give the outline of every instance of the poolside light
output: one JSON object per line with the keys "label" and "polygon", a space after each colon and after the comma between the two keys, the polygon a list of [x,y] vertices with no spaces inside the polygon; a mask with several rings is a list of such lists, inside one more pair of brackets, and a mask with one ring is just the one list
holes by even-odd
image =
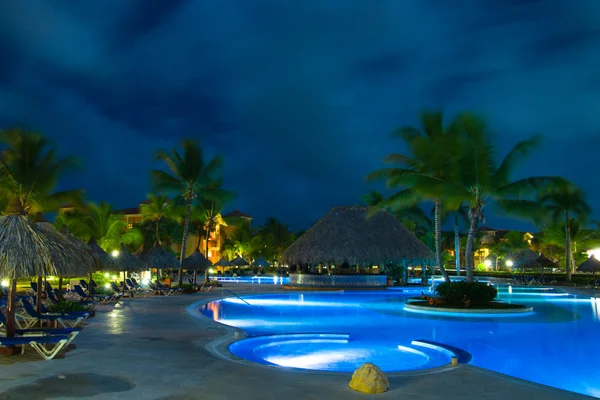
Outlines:
{"label": "poolside light", "polygon": [[8,287],[9,285],[9,281],[5,279],[6,280],[2,280],[0,284],[3,287]]}
{"label": "poolside light", "polygon": [[596,259],[600,259],[600,248],[596,248],[596,249],[589,250],[587,251],[588,257],[594,256]]}
{"label": "poolside light", "polygon": [[141,281],[142,286],[147,286],[149,284],[150,280],[149,278],[143,278]]}
{"label": "poolside light", "polygon": [[112,286],[108,283],[107,282],[104,286],[105,289],[110,289],[111,287]]}
{"label": "poolside light", "polygon": [[489,266],[490,268],[492,264],[491,260],[487,259],[484,262],[485,267],[489,268]]}
{"label": "poolside light", "polygon": [[111,254],[113,258],[114,256],[116,259],[119,255],[119,251],[117,250],[113,250]]}
{"label": "poolside light", "polygon": [[214,269],[212,268],[210,268],[208,272],[211,274],[214,274]]}
{"label": "poolside light", "polygon": [[508,260],[507,259],[506,264],[508,267],[513,267],[514,263],[512,260]]}
{"label": "poolside light", "polygon": [[112,275],[112,280],[114,280],[118,279],[118,276],[116,275]]}
{"label": "poolside light", "polygon": [[111,277],[110,276],[110,275],[107,271],[105,274],[104,272],[104,277],[107,278]]}

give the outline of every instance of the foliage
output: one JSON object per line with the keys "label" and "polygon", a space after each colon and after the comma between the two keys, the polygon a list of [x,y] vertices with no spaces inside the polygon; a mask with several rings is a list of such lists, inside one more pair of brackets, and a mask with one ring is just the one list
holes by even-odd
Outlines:
{"label": "foliage", "polygon": [[466,300],[470,300],[470,306],[483,306],[493,300],[497,295],[497,291],[493,286],[480,282],[475,282],[471,283],[466,281],[461,281],[459,282],[442,282],[437,286],[436,291],[446,302],[447,304],[457,306],[464,306]]}
{"label": "foliage", "polygon": [[54,192],[62,174],[78,167],[78,162],[74,157],[59,158],[55,147],[45,138],[41,135],[19,129],[0,130],[1,151],[0,156],[0,193],[4,210],[9,199],[18,196],[26,213],[33,214],[39,212],[56,211],[64,203],[81,203],[83,196],[83,190],[74,190]]}
{"label": "foliage", "polygon": [[[197,141],[186,139],[181,142],[182,154],[175,149],[170,152],[158,151],[155,158],[164,162],[168,171],[160,170],[151,170],[151,176],[152,184],[156,190],[175,194],[185,201],[186,207],[180,259],[184,260],[191,214],[192,202],[204,190],[210,187],[217,179],[216,175],[222,164],[222,158],[216,157],[207,162],[204,156],[203,151]],[[178,283],[181,287],[183,283],[183,275],[182,266],[180,266]]]}
{"label": "foliage", "polygon": [[53,303],[47,306],[48,311],[52,313],[63,313],[88,311],[88,308],[83,304],[77,302],[73,302],[62,299],[58,304]]}
{"label": "foliage", "polygon": [[105,202],[97,204],[93,203],[88,203],[86,207],[67,213],[58,215],[54,224],[58,227],[66,225],[70,233],[82,240],[86,242],[92,237],[96,238],[98,245],[106,251],[118,249],[121,243],[126,244],[131,251],[142,245],[143,235],[138,229],[128,229],[121,215],[113,213],[111,205]]}

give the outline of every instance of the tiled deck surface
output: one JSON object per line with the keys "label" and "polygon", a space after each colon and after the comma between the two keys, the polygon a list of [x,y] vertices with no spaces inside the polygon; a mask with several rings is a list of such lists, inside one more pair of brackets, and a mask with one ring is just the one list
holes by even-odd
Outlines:
{"label": "tiled deck surface", "polygon": [[[125,300],[123,307],[99,306],[96,316],[75,340],[77,348],[52,361],[44,361],[29,349],[25,356],[0,357],[0,400],[37,399],[218,399],[280,399],[284,400],[307,399],[362,399],[371,397],[352,391],[348,386],[351,374],[331,374],[305,371],[301,372],[239,363],[213,356],[204,346],[231,331],[209,320],[194,318],[185,310],[190,304],[205,299],[220,298],[220,290],[209,293],[144,299]],[[544,387],[463,365],[446,371],[426,375],[396,376],[390,378],[390,391],[376,397],[382,399],[394,398],[424,400],[435,399],[548,399],[583,399],[588,397]],[[245,294],[282,290],[272,285],[250,285],[230,284],[224,286]]]}

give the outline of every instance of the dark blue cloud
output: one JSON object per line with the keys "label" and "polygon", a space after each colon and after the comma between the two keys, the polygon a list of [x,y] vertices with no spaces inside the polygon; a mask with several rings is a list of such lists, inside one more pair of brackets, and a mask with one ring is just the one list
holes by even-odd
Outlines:
{"label": "dark blue cloud", "polygon": [[93,200],[105,199],[122,207],[137,203],[149,191],[148,170],[157,166],[152,156],[156,149],[174,147],[182,137],[196,137],[203,143],[208,155],[222,154],[226,161],[224,169],[225,184],[239,193],[234,205],[261,220],[271,214],[298,228],[306,227],[334,205],[354,203],[371,187],[364,182],[365,173],[381,166],[381,158],[391,151],[404,151],[401,143],[390,140],[389,133],[399,125],[414,123],[421,108],[442,108],[451,113],[469,108],[488,116],[502,152],[525,136],[541,132],[547,139],[542,149],[523,165],[518,175],[559,173],[585,187],[593,204],[600,196],[590,165],[598,146],[600,67],[600,4],[595,0],[568,3],[560,0],[454,0],[391,0],[219,1],[215,0],[181,1],[119,0],[66,2],[41,0],[10,0],[0,3],[0,125],[19,123],[41,131],[58,141],[63,152],[82,154],[86,172],[72,178],[72,185],[85,187]]}

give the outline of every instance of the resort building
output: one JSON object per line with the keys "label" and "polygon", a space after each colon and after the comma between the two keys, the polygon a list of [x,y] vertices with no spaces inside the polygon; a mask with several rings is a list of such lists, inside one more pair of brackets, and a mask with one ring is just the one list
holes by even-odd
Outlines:
{"label": "resort building", "polygon": [[[505,236],[512,231],[508,230],[499,230],[484,226],[479,228],[479,248],[475,252],[475,259],[477,263],[483,263],[488,256],[493,255],[492,248],[498,243],[506,240]],[[534,236],[528,232],[520,232],[523,236],[523,241],[527,242],[530,246]]]}

